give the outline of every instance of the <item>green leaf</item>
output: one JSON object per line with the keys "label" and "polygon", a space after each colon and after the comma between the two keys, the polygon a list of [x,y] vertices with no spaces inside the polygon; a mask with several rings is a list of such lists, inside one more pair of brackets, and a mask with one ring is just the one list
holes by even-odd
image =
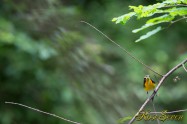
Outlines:
{"label": "green leaf", "polygon": [[113,18],[112,21],[113,22],[117,21],[118,18]]}
{"label": "green leaf", "polygon": [[140,31],[145,29],[154,25],[154,23],[149,23],[151,24],[146,24],[141,27],[142,28],[135,29],[131,32],[136,33]]}
{"label": "green leaf", "polygon": [[180,0],[183,2],[181,3],[187,4],[187,0]]}
{"label": "green leaf", "polygon": [[125,123],[124,122],[129,120],[133,118],[130,116],[126,116],[128,117],[120,118],[118,121],[119,124]]}
{"label": "green leaf", "polygon": [[155,34],[161,30],[162,28],[160,26],[155,29],[149,32],[145,35],[143,35],[137,40],[134,42],[138,42],[142,40],[146,39],[151,36]]}
{"label": "green leaf", "polygon": [[115,24],[121,23],[125,24],[131,17],[135,15],[135,13],[134,12],[130,12],[130,13],[123,15],[119,17],[113,18],[112,21],[115,22],[117,23]]}
{"label": "green leaf", "polygon": [[187,0],[165,0],[163,3],[172,5],[171,4],[173,5],[178,4],[187,4]]}
{"label": "green leaf", "polygon": [[169,22],[173,20],[174,18],[174,17],[168,14],[167,14],[157,17],[151,19],[146,22],[148,24],[157,24],[165,22]]}
{"label": "green leaf", "polygon": [[187,7],[183,7],[177,8],[175,7],[171,9],[166,12],[169,12],[171,16],[178,16],[176,15],[182,16],[187,15]]}
{"label": "green leaf", "polygon": [[162,3],[171,4],[177,4],[178,3],[179,4],[183,1],[181,0],[166,0]]}
{"label": "green leaf", "polygon": [[139,13],[141,13],[144,6],[140,5],[138,7],[134,6],[129,6],[129,8],[134,10],[134,12]]}
{"label": "green leaf", "polygon": [[166,5],[162,3],[158,3],[156,4],[155,4],[147,6],[143,6],[141,5],[137,7],[133,6],[129,6],[130,9],[133,9],[136,14],[137,18],[139,19],[144,17],[148,17],[152,16],[157,13],[160,13],[161,10],[158,9],[165,6]]}
{"label": "green leaf", "polygon": [[150,27],[161,23],[169,22],[175,18],[171,16],[172,15],[166,14],[165,15],[158,17],[156,17],[147,21],[146,24],[141,27],[141,28],[135,29],[131,32],[136,33]]}

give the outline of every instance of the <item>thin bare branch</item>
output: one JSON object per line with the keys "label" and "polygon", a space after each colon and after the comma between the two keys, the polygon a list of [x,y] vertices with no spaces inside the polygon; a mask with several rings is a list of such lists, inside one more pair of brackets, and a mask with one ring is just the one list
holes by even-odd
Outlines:
{"label": "thin bare branch", "polygon": [[[152,100],[152,103],[155,114],[157,114],[156,111],[155,105],[154,104]],[[155,119],[157,120],[157,124],[161,124],[160,123],[159,119]]]}
{"label": "thin bare branch", "polygon": [[184,64],[182,64],[183,67],[186,72],[187,72],[187,70]]}
{"label": "thin bare branch", "polygon": [[184,17],[180,18],[176,20],[170,22],[166,28],[163,28],[163,30],[168,28],[175,23],[182,20],[187,19],[187,17]]}
{"label": "thin bare branch", "polygon": [[43,111],[29,106],[23,104],[12,102],[5,102],[5,104],[9,104],[21,106],[35,111],[48,115],[52,116],[56,118],[58,118],[65,121],[76,124],[82,124],[74,121],[72,121],[70,120],[59,116],[54,114]]}
{"label": "thin bare branch", "polygon": [[182,20],[187,19],[187,17],[182,17],[184,18],[180,18],[176,20],[171,22],[171,24],[175,23]]}
{"label": "thin bare branch", "polygon": [[[187,110],[187,109],[183,109],[185,110],[178,110],[174,111],[166,112],[163,113],[170,114],[183,112],[186,112]],[[149,112],[149,114],[160,114],[164,112],[162,112]],[[139,112],[142,113],[144,112]]]}
{"label": "thin bare branch", "polygon": [[187,7],[187,5],[183,4],[179,4],[175,5],[168,5],[160,8],[165,8],[178,7]]}
{"label": "thin bare branch", "polygon": [[133,55],[127,50],[113,40],[101,31],[94,26],[89,23],[85,21],[79,21],[88,25],[104,36],[106,38],[117,46],[130,56],[132,58],[141,64],[145,67],[153,72],[158,75],[162,77],[164,76],[161,74],[160,74],[147,65],[145,64],[140,60]]}
{"label": "thin bare branch", "polygon": [[155,96],[158,91],[160,87],[163,83],[165,79],[169,76],[176,70],[181,67],[181,66],[187,62],[187,57],[186,59],[177,65],[165,74],[160,80],[157,86],[151,96],[146,99],[146,100],[142,105],[139,110],[129,122],[128,124],[132,124],[135,120],[136,118],[139,114],[144,108],[151,99]]}

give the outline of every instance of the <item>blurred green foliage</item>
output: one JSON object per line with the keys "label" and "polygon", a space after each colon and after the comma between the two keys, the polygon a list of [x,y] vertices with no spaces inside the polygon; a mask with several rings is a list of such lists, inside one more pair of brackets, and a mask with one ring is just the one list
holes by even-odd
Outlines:
{"label": "blurred green foliage", "polygon": [[[79,22],[85,20],[93,24],[107,34],[113,39],[127,49],[138,58],[160,73],[164,74],[171,68],[184,59],[187,55],[186,51],[187,49],[185,21],[172,26],[166,31],[159,33],[143,43],[137,43],[131,42],[138,38],[135,34],[131,34],[131,31],[134,27],[142,25],[142,21],[137,22],[131,21],[128,26],[124,27],[119,25],[115,25],[110,21],[112,17],[120,15],[127,11],[129,5],[150,4],[145,1],[125,1],[121,0],[117,1],[113,0],[74,0],[70,1],[64,0],[39,0],[35,1],[23,0],[18,0],[14,1],[8,0],[2,0],[0,6],[0,102],[0,123],[5,124],[16,124],[20,123],[29,124],[35,123],[36,124],[48,123],[53,124],[69,124],[67,122],[26,109],[21,107],[4,104],[5,101],[11,101],[20,103],[62,116],[71,120],[83,123],[94,124],[116,124],[120,118],[127,116],[133,116],[147,97],[146,93],[143,89],[143,77],[148,73],[154,80],[158,81],[160,77],[158,77],[131,58],[117,47],[92,29]],[[163,85],[154,101],[157,111],[168,110],[187,109],[186,88],[186,72],[181,68],[172,75]],[[174,121],[165,123],[186,124],[187,113],[180,113],[185,115],[185,119],[181,122]],[[172,80],[177,76],[181,77],[176,83]],[[153,110],[151,104],[145,108]],[[157,123],[155,122],[134,122],[137,123]]]}

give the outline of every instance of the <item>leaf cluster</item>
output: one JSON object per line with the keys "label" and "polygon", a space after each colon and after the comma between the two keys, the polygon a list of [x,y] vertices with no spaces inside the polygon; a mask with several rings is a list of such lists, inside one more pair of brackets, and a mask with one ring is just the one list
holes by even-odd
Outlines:
{"label": "leaf cluster", "polygon": [[132,10],[132,12],[130,12],[121,16],[113,18],[112,21],[116,23],[116,24],[120,23],[125,24],[133,17],[135,17],[138,19],[146,18],[147,20],[143,26],[137,29],[135,29],[131,32],[135,33],[139,32],[143,30],[151,27],[155,26],[157,27],[150,31],[146,34],[142,36],[134,42],[138,42],[147,38],[155,34],[163,29],[165,29],[166,26],[162,26],[161,24],[165,23],[169,23],[169,25],[167,27],[174,23],[183,19],[186,19],[187,11],[187,0],[165,0],[165,1],[151,5],[145,6],[141,5],[137,6],[129,6],[130,10]]}

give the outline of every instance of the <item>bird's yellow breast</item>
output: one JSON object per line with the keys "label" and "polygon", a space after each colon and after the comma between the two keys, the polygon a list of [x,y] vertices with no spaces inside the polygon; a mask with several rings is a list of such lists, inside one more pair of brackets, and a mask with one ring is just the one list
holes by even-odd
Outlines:
{"label": "bird's yellow breast", "polygon": [[153,83],[151,79],[146,79],[146,81],[144,85],[145,85],[144,88],[146,91],[149,91],[154,89],[155,87],[155,83]]}

